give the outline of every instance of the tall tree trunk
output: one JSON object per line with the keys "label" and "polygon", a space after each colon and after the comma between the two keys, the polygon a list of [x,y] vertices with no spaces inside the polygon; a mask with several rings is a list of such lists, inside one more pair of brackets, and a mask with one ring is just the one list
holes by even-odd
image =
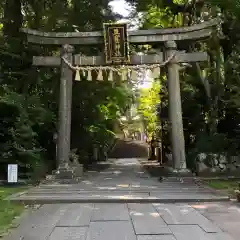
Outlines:
{"label": "tall tree trunk", "polygon": [[21,0],[6,0],[5,6],[4,9],[4,24],[3,31],[5,36],[13,37],[17,37],[19,35],[19,31],[22,26],[23,20],[23,18],[21,10],[22,7]]}
{"label": "tall tree trunk", "polygon": [[4,61],[3,66],[3,71],[5,75],[6,73],[5,81],[15,89],[16,91],[21,93],[26,91],[27,86],[26,85],[26,77],[29,73],[25,70],[29,68],[29,63],[24,56],[25,55],[24,46],[23,35],[20,31],[23,24],[22,5],[22,0],[6,0],[4,7],[3,30],[5,47],[5,51],[9,53],[10,57]]}

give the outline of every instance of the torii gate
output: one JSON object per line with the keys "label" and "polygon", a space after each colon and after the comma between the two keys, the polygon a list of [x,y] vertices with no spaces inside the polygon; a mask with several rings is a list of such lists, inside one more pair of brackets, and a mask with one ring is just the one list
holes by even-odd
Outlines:
{"label": "torii gate", "polygon": [[[209,21],[189,27],[163,29],[141,30],[128,32],[130,44],[140,44],[163,43],[165,51],[155,55],[146,55],[142,56],[134,55],[130,57],[131,64],[148,64],[161,63],[172,55],[176,56],[167,64],[167,70],[169,98],[169,112],[171,127],[171,138],[173,161],[173,168],[177,171],[182,172],[186,171],[185,144],[183,130],[182,113],[180,89],[179,76],[179,63],[199,62],[208,61],[207,53],[203,52],[185,53],[178,51],[176,41],[193,41],[206,39],[211,36],[213,29],[218,23],[217,18]],[[65,63],[62,58],[66,59],[70,63],[74,65],[105,65],[105,59],[101,56],[95,56],[93,61],[93,57],[83,57],[78,54],[74,54],[74,49],[72,45],[100,45],[104,43],[104,37],[102,32],[65,32],[52,33],[43,32],[27,29],[22,29],[22,32],[26,33],[28,42],[43,45],[58,45],[62,47],[61,56],[47,56],[49,57],[33,56],[33,66],[52,67],[61,67],[60,91],[59,110],[58,155],[57,153],[58,171],[64,173],[60,176],[70,176],[63,172],[72,172],[69,166],[70,146],[71,116],[72,94],[72,87],[73,71]]]}

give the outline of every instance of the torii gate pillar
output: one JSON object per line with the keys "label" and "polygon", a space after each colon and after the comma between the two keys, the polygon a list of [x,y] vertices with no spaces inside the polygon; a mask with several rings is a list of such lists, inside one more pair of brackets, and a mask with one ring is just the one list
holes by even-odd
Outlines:
{"label": "torii gate pillar", "polygon": [[[71,122],[72,100],[72,88],[73,72],[61,59],[61,74],[60,83],[59,116],[58,134],[57,157],[57,161],[58,167],[55,173],[57,178],[73,178],[73,172],[69,165],[70,152],[71,132]],[[71,63],[73,63],[73,57],[74,47],[70,45],[66,44],[62,46],[61,52],[61,56]]]}
{"label": "torii gate pillar", "polygon": [[[70,149],[71,124],[71,120],[72,98],[72,88],[73,72],[62,60],[61,67],[60,91],[59,108],[59,117],[58,150],[57,157],[58,165],[61,166],[65,165],[69,163]],[[73,57],[74,47],[66,44],[62,46],[61,52],[61,56],[71,63],[73,62]]]}
{"label": "torii gate pillar", "polygon": [[[189,172],[186,168],[185,144],[183,129],[182,113],[181,100],[180,90],[179,73],[179,69],[180,67],[178,63],[173,60],[168,64],[167,72],[169,97],[169,112],[171,131],[172,156],[173,161],[173,165],[174,171],[181,172]],[[176,41],[165,41],[166,54],[166,58],[176,53],[177,49]]]}

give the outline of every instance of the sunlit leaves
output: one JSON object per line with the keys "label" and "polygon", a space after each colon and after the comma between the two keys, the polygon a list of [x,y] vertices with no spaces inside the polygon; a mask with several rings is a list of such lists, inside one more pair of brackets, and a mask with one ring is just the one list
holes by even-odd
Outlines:
{"label": "sunlit leaves", "polygon": [[149,134],[151,135],[151,134],[156,132],[158,124],[157,105],[159,104],[160,100],[159,91],[160,93],[160,81],[156,82],[155,81],[150,89],[142,89],[140,93],[140,97],[139,101],[140,101],[139,107],[139,111],[144,117],[147,123],[147,129]]}

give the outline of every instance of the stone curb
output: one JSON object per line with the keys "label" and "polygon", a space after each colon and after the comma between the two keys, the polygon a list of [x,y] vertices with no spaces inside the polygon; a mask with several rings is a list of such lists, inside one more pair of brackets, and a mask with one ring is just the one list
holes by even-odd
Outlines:
{"label": "stone curb", "polygon": [[201,176],[197,177],[197,178],[204,181],[209,180],[233,180],[240,181],[240,177],[230,176],[225,176],[227,177],[221,176],[223,177],[219,176],[221,177],[202,177]]}
{"label": "stone curb", "polygon": [[35,199],[17,199],[12,198],[11,201],[14,202],[22,203],[26,205],[35,204],[41,204],[39,205],[46,204],[51,204],[66,203],[70,204],[71,203],[184,203],[215,202],[223,202],[230,201],[230,197],[216,197],[214,198],[204,198],[198,199],[194,198],[184,199],[179,199],[175,198],[173,199],[165,198],[167,199],[161,198],[147,198],[141,199],[143,198],[138,198],[130,199],[132,198],[126,199],[119,199],[121,198],[113,199],[100,198],[92,199],[88,198],[82,199],[52,199],[54,198],[48,199],[41,198]]}
{"label": "stone curb", "polygon": [[35,183],[39,181],[29,180],[23,180],[19,179],[18,182],[14,183],[8,183],[8,181],[6,180],[0,180],[0,186],[14,187],[18,187],[31,185],[35,184],[37,184]]}
{"label": "stone curb", "polygon": [[11,195],[4,199],[2,200],[11,201],[12,201],[12,197],[13,199],[16,198],[21,197],[23,195],[28,193],[28,190],[20,192],[19,192]]}

